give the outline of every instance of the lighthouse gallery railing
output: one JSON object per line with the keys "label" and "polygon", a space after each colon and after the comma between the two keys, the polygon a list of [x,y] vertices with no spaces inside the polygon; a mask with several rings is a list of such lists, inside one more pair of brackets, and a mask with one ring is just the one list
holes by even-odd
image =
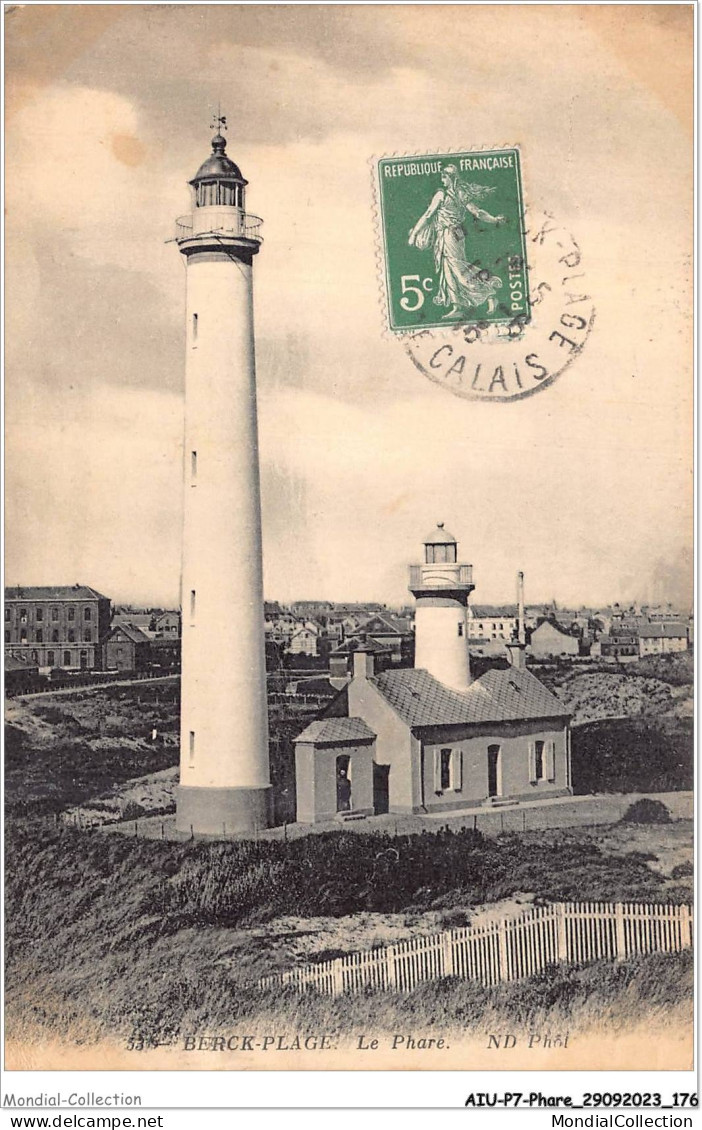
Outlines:
{"label": "lighthouse gallery railing", "polygon": [[262,242],[263,236],[259,233],[263,222],[260,217],[239,210],[228,214],[219,213],[214,220],[212,227],[196,233],[193,230],[193,215],[189,214],[179,217],[175,222],[175,241],[181,241],[192,238],[194,234],[203,235],[212,233],[224,236],[239,236]]}

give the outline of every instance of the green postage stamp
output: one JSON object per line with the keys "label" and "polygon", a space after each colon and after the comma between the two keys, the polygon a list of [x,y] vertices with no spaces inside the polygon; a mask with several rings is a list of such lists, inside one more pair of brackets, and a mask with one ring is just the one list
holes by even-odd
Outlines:
{"label": "green postage stamp", "polygon": [[389,326],[396,332],[468,322],[523,324],[529,320],[528,286],[519,152],[518,148],[381,158],[377,165]]}

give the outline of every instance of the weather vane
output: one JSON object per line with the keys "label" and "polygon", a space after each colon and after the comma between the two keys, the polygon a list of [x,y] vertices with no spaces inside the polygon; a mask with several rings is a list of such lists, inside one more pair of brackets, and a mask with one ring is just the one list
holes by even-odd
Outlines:
{"label": "weather vane", "polygon": [[219,131],[227,129],[226,116],[221,115],[221,105],[218,104],[217,114],[213,114],[213,122],[210,128]]}

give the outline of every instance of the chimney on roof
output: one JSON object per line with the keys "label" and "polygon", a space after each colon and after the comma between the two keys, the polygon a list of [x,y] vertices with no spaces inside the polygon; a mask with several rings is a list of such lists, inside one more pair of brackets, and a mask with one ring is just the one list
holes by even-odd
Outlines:
{"label": "chimney on roof", "polygon": [[373,677],[375,673],[375,667],[374,652],[364,644],[356,649],[353,653],[353,675],[354,679],[365,680]]}
{"label": "chimney on roof", "polygon": [[517,592],[518,614],[518,641],[523,644],[526,644],[525,625],[524,598],[524,575],[523,571],[519,571],[517,575]]}
{"label": "chimney on roof", "polygon": [[518,607],[517,630],[516,638],[511,639],[506,646],[510,663],[517,669],[523,669],[525,665],[526,638],[525,631],[524,604],[524,573],[520,570],[517,575],[517,599]]}

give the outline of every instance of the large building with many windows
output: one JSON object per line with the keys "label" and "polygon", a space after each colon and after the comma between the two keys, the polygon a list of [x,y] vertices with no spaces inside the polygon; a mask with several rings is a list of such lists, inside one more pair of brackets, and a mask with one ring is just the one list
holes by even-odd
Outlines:
{"label": "large building with many windows", "polygon": [[71,586],[13,586],[5,589],[4,618],[4,636],[5,652],[41,669],[59,668],[81,670],[90,670],[101,666],[100,642],[110,628],[111,604],[110,599],[88,586],[77,584]]}

